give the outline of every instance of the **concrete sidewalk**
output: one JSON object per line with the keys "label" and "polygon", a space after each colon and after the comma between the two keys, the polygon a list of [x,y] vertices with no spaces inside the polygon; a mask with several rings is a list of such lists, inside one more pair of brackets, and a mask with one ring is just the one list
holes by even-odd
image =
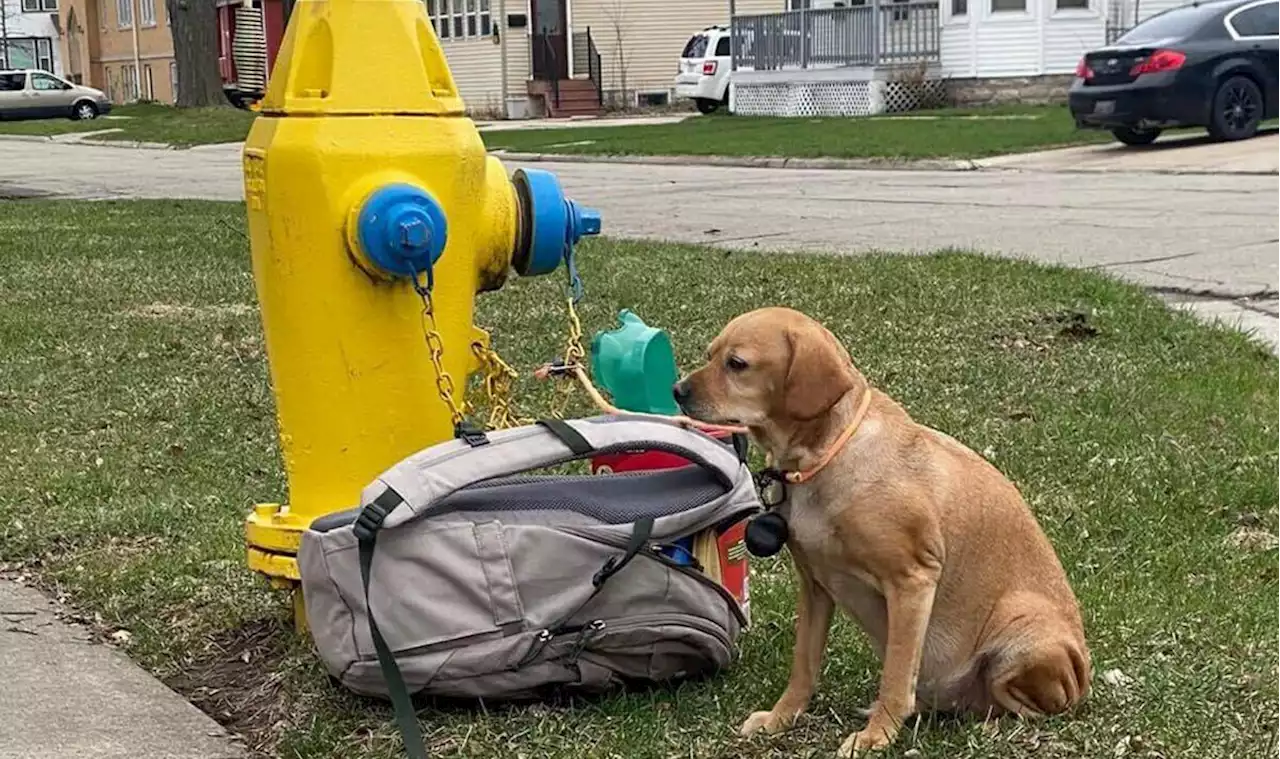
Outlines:
{"label": "concrete sidewalk", "polygon": [[1235,142],[1215,142],[1202,133],[1165,137],[1149,146],[1134,148],[1112,143],[994,157],[978,161],[979,167],[1044,172],[1202,174],[1242,174],[1275,175],[1280,171],[1280,136],[1273,127],[1252,139]]}
{"label": "concrete sidewalk", "polygon": [[0,715],[0,759],[241,759],[245,750],[214,721],[113,648],[93,641],[86,629],[60,620],[56,606],[40,593],[12,580],[0,578]]}

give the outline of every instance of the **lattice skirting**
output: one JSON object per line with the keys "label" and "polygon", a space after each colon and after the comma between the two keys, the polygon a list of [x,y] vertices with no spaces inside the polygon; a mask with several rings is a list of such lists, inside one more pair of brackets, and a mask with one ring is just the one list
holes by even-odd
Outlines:
{"label": "lattice skirting", "polygon": [[881,81],[755,82],[734,83],[733,112],[744,115],[795,117],[836,116],[861,116],[904,111],[937,106],[945,99],[945,83],[940,79],[913,81]]}
{"label": "lattice skirting", "polygon": [[947,92],[945,81],[941,79],[927,79],[916,81],[890,81],[882,83],[884,88],[883,97],[883,113],[894,113],[922,109],[937,108],[946,104]]}

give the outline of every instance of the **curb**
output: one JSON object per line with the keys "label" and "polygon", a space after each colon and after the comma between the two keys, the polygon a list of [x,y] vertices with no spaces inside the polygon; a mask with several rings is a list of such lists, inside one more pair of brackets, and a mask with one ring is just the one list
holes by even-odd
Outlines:
{"label": "curb", "polygon": [[772,169],[881,170],[914,171],[974,171],[983,168],[978,162],[965,159],[927,159],[915,160],[763,157],[689,156],[667,156],[554,154],[509,152],[500,149],[489,151],[491,155],[515,162],[585,163],[733,167]]}
{"label": "curb", "polygon": [[118,148],[137,149],[172,150],[179,149],[169,144],[149,142],[96,140],[84,138],[69,139],[67,134],[78,134],[76,133],[65,133],[57,135],[20,135],[0,134],[0,141],[51,143],[67,145],[85,145]]}

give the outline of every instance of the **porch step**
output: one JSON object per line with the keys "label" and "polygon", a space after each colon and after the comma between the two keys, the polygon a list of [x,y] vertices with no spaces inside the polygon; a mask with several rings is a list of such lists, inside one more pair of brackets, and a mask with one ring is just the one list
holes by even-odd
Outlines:
{"label": "porch step", "polygon": [[557,82],[559,93],[558,104],[552,93],[552,82],[543,80],[529,80],[528,91],[530,95],[543,98],[547,113],[552,118],[574,116],[597,115],[601,114],[601,105],[598,97],[595,83],[589,79],[562,79]]}

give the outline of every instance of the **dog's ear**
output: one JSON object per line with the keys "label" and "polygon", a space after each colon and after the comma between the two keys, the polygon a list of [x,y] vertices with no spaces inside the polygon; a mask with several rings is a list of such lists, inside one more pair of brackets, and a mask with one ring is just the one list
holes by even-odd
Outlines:
{"label": "dog's ear", "polygon": [[816,325],[788,328],[787,336],[791,349],[791,358],[783,388],[783,409],[788,416],[798,421],[810,421],[824,414],[845,394],[854,388],[854,377],[847,363],[847,352],[828,331]]}

